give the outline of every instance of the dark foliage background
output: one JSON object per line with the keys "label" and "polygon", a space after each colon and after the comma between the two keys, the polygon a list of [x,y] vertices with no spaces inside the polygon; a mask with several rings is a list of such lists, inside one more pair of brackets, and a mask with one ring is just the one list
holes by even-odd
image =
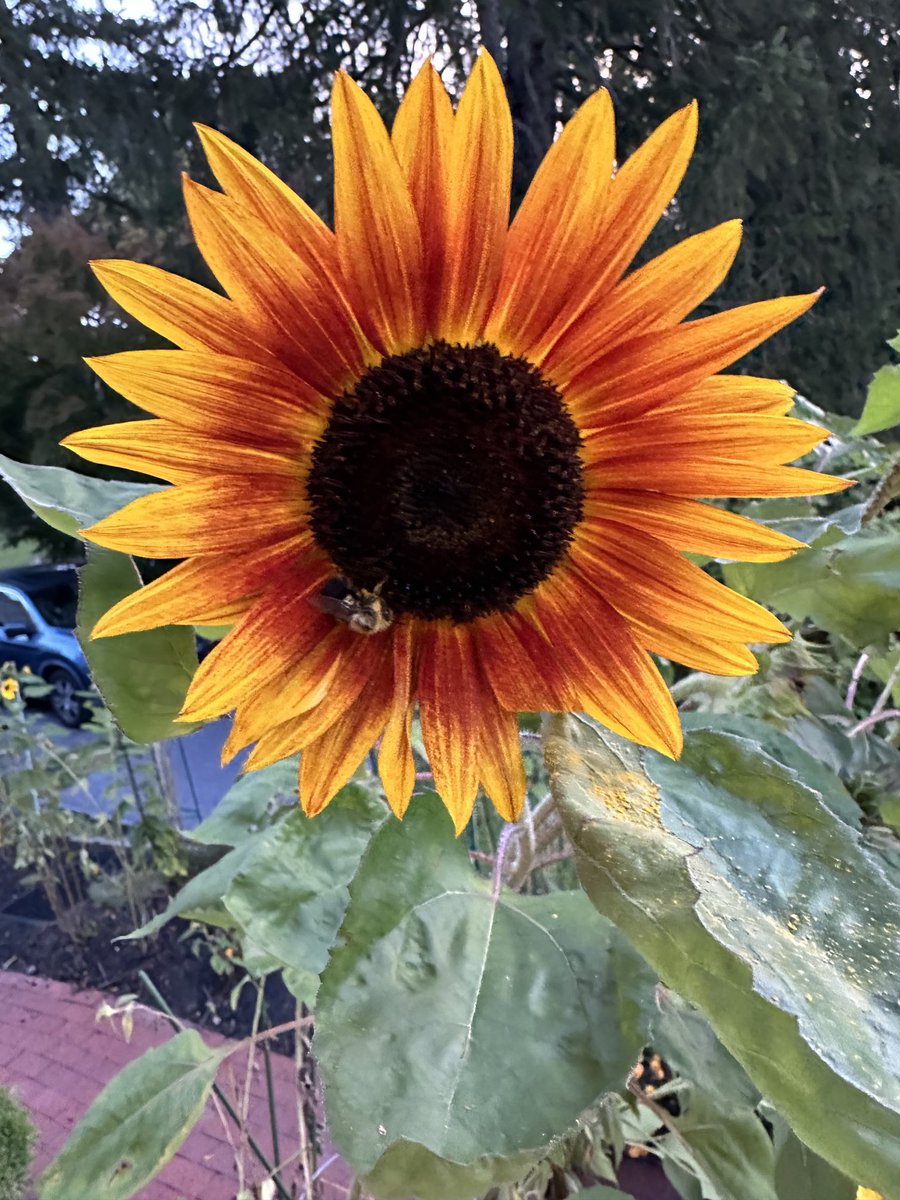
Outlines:
{"label": "dark foliage background", "polygon": [[[895,328],[900,305],[900,38],[895,0],[660,0],[161,0],[152,11],[131,0],[121,16],[116,0],[0,0],[0,210],[14,248],[0,267],[0,449],[22,460],[68,462],[56,441],[74,428],[123,416],[124,405],[92,379],[81,356],[147,344],[148,335],[105,302],[85,265],[89,256],[132,256],[210,282],[190,243],[179,187],[183,169],[205,177],[192,120],[214,124],[266,161],[327,216],[330,204],[328,96],[334,70],[347,65],[389,117],[415,64],[434,50],[450,89],[456,91],[480,42],[496,53],[507,81],[519,141],[515,190],[519,198],[556,128],[596,86],[610,85],[618,112],[621,154],[631,151],[660,119],[695,95],[701,102],[700,146],[677,203],[652,239],[649,251],[736,214],[745,220],[746,239],[735,270],[708,309],[827,284],[828,293],[812,315],[746,360],[746,368],[786,377],[825,408],[858,412],[868,376],[888,356],[881,339]],[[45,535],[9,493],[0,496],[0,526],[7,538]]]}

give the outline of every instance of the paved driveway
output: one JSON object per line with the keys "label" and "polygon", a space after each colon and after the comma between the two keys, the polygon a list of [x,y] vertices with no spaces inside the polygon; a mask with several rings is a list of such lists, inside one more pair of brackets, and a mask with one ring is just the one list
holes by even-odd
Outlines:
{"label": "paved driveway", "polygon": [[[230,724],[229,720],[220,720],[204,726],[195,732],[160,744],[171,768],[182,828],[192,828],[209,815],[236,778],[246,754],[242,754],[228,766],[221,766],[221,749],[228,735]],[[130,745],[115,771],[99,770],[89,775],[87,781],[89,795],[75,785],[62,793],[66,806],[76,810],[93,813],[107,811],[136,786],[140,793],[156,775],[150,750]],[[67,730],[46,713],[34,709],[26,716],[37,734],[48,738],[59,748],[74,748],[102,740],[105,735],[88,729]]]}

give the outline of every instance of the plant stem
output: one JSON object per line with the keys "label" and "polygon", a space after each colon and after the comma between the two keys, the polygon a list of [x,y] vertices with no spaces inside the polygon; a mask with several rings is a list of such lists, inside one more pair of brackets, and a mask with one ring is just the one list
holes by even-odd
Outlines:
{"label": "plant stem", "polygon": [[280,1163],[281,1153],[280,1155],[279,1134],[276,1104],[275,1100],[271,1056],[271,1050],[267,1040],[262,1043],[266,1079],[267,1095],[272,1141],[273,1157],[276,1164]]}
{"label": "plant stem", "polygon": [[[144,986],[166,1016],[177,1033],[185,1027],[175,1016],[170,1007],[147,974],[141,969],[138,974]],[[247,1141],[250,1148],[275,1185],[281,1200],[292,1200],[290,1195],[278,1178],[274,1178],[272,1166],[252,1135],[248,1131]],[[236,1125],[241,1128],[239,1117],[227,1096],[215,1080],[212,1086],[212,1091]]]}
{"label": "plant stem", "polygon": [[874,712],[854,726],[848,732],[848,736],[852,737],[869,729],[879,722],[883,720],[900,718],[900,709],[886,709],[879,712]]}

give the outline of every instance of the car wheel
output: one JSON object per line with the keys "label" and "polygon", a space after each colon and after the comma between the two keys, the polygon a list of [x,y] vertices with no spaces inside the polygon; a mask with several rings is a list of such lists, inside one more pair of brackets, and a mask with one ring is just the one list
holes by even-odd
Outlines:
{"label": "car wheel", "polygon": [[76,679],[68,672],[62,669],[54,669],[45,676],[47,682],[52,685],[53,689],[49,696],[50,708],[57,720],[66,727],[72,729],[79,727],[88,717],[88,711],[77,694],[81,689]]}

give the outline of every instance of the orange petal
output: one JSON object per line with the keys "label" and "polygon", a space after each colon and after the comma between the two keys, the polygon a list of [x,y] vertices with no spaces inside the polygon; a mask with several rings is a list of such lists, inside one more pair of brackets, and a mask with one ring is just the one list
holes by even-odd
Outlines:
{"label": "orange petal", "polygon": [[102,616],[91,632],[94,638],[149,629],[168,624],[210,624],[205,615],[258,594],[266,585],[269,578],[289,563],[300,560],[312,548],[312,535],[306,532],[285,541],[248,550],[239,556],[228,553],[203,557],[180,563],[165,574],[117,603]]}
{"label": "orange petal", "polygon": [[695,670],[714,675],[730,677],[738,677],[756,674],[759,664],[755,656],[744,644],[719,641],[708,643],[668,626],[652,625],[632,619],[628,622],[638,643],[654,653]]}
{"label": "orange petal", "polygon": [[[648,464],[646,459],[642,465],[645,480],[655,491],[694,498],[753,498],[803,496],[835,493],[850,487],[854,482],[814,471],[784,466],[766,466],[744,461],[685,454],[671,461],[664,458]],[[635,479],[635,464],[633,460],[616,459],[585,469],[585,482],[588,490],[625,489],[633,487]]]}
{"label": "orange petal", "polygon": [[88,461],[141,472],[159,477],[173,483],[187,482],[214,472],[224,474],[296,477],[302,466],[301,449],[295,445],[293,455],[280,454],[254,447],[241,446],[220,437],[211,437],[194,431],[186,438],[184,428],[164,420],[141,420],[91,428],[68,436],[60,443]]}
{"label": "orange petal", "polygon": [[770,379],[739,375],[718,374],[704,380],[694,387],[670,399],[664,401],[656,411],[666,411],[691,410],[708,413],[711,417],[725,412],[754,413],[783,416],[791,409],[796,391],[787,382]]}
{"label": "orange petal", "polygon": [[549,350],[570,325],[583,313],[594,308],[605,294],[616,284],[663,213],[677,190],[692,154],[697,133],[697,106],[692,103],[663,122],[623,165],[614,177],[602,225],[591,253],[585,256],[585,278],[553,323],[542,343],[542,349]]}
{"label": "orange petal", "polygon": [[261,543],[270,543],[290,537],[301,531],[305,524],[303,495],[300,481],[279,478],[257,479],[251,489],[244,481],[229,476],[195,481],[158,491],[141,497],[82,532],[87,539],[101,546],[151,558],[177,558],[225,552],[243,553]]}
{"label": "orange petal", "polygon": [[212,171],[225,193],[276,234],[283,242],[307,261],[326,272],[331,282],[337,284],[339,277],[334,234],[315,212],[290,188],[259,160],[221,133],[199,123],[194,123]]}
{"label": "orange petal", "polygon": [[391,140],[418,216],[424,256],[426,323],[431,328],[436,309],[441,304],[440,285],[445,237],[449,158],[454,116],[449,97],[439,75],[428,61],[414,77],[399,106],[392,129]]}
{"label": "orange petal", "polygon": [[738,643],[757,642],[782,642],[790,640],[791,633],[769,610],[724,586],[661,541],[632,527],[588,519],[580,525],[570,552],[575,563],[594,588],[627,619],[634,618],[653,628],[684,631],[689,637],[702,642],[714,639]]}
{"label": "orange petal", "polygon": [[481,785],[503,819],[509,822],[518,820],[524,807],[526,792],[526,781],[516,713],[503,710],[495,703],[485,698],[481,706],[479,773]]}
{"label": "orange petal", "polygon": [[388,803],[396,816],[402,818],[408,806],[415,783],[415,765],[411,743],[411,729],[414,695],[414,681],[417,676],[412,623],[399,622],[393,635],[393,665],[394,683],[391,707],[378,753],[379,773]]}
{"label": "orange petal", "polygon": [[270,753],[271,743],[262,744],[269,734],[284,725],[291,725],[290,748],[269,761],[275,761],[316,739],[350,706],[368,683],[384,656],[383,635],[367,636],[358,634],[332,619],[330,631],[304,654],[285,663],[276,689],[267,682],[262,683],[257,691],[243,699],[236,715],[229,748],[232,753],[254,741],[259,741],[258,754],[251,756],[250,766],[260,766],[262,753]]}
{"label": "orange petal", "polygon": [[548,151],[514,219],[508,236],[497,300],[483,335],[485,341],[495,342],[504,353],[530,356],[559,312],[581,286],[586,256],[593,251],[603,220],[615,152],[615,132],[612,106],[608,91],[602,88],[584,103]]}
{"label": "orange petal", "polygon": [[752,460],[761,465],[779,465],[806,454],[829,435],[827,430],[797,419],[757,414],[704,414],[668,411],[638,418],[613,422],[586,437],[581,448],[584,462],[600,471],[608,461],[630,461],[643,473],[663,457],[669,465],[682,458],[719,457]]}
{"label": "orange petal", "polygon": [[445,258],[440,294],[440,304],[433,328],[434,337],[454,342],[471,343],[479,338],[495,297],[502,267],[509,214],[513,145],[512,119],[499,71],[490,55],[482,50],[466,85],[454,120],[449,162]]}
{"label": "orange petal", "polygon": [[227,197],[184,178],[185,201],[197,244],[211,270],[241,310],[255,338],[312,386],[330,395],[338,394],[359,377],[367,365],[378,360],[342,295],[319,273],[292,250],[265,225]]}
{"label": "orange petal", "polygon": [[768,562],[786,558],[805,545],[795,539],[742,516],[691,499],[635,490],[601,490],[588,497],[585,503],[585,517],[611,520],[652,535],[677,550],[743,561]]}
{"label": "orange petal", "polygon": [[572,381],[565,393],[566,401],[580,425],[590,427],[611,421],[615,416],[626,417],[646,412],[656,405],[692,387],[742,356],[807,310],[819,296],[818,292],[809,295],[776,299],[743,306],[678,326],[673,329],[645,334],[622,344]]}
{"label": "orange petal", "polygon": [[309,596],[323,584],[328,572],[319,556],[309,556],[269,585],[246,616],[221,640],[199,666],[186,696],[180,720],[201,720],[217,717],[234,708],[246,697],[252,696],[265,684],[276,688],[288,669],[312,651],[331,631],[334,622],[311,603]]}
{"label": "orange petal", "polygon": [[575,705],[619,734],[675,758],[681,753],[682,737],[678,713],[663,678],[645,650],[640,647],[628,625],[618,612],[591,589],[585,588],[571,569],[560,568],[534,592],[537,616],[561,670],[566,673],[580,701]]}
{"label": "orange petal", "polygon": [[515,712],[532,711],[564,711],[577,706],[577,698],[569,680],[560,671],[551,647],[530,611],[531,603],[527,598],[521,602],[518,610],[494,615],[477,622],[476,633],[479,656],[494,693],[502,708]]}
{"label": "orange petal", "polygon": [[90,265],[101,285],[121,307],[150,329],[185,350],[205,350],[228,355],[238,354],[257,361],[268,361],[271,355],[255,338],[240,310],[231,300],[193,282],[148,265],[122,260],[94,260]]}
{"label": "orange petal", "polygon": [[387,654],[366,690],[319,739],[306,746],[301,756],[299,790],[301,807],[309,816],[316,815],[351,778],[385,726],[390,712],[393,696],[393,671]]}
{"label": "orange petal", "polygon": [[321,435],[329,406],[324,397],[273,360],[268,366],[222,354],[164,350],[123,352],[85,360],[106,384],[144,410],[193,430],[275,450],[302,442],[313,442]]}
{"label": "orange petal", "polygon": [[623,340],[633,338],[650,330],[675,326],[718,287],[731,267],[741,240],[741,221],[733,220],[685,240],[649,262],[629,276],[595,307],[587,312],[565,333],[542,363],[542,370],[558,387],[562,387]]}
{"label": "orange petal", "polygon": [[482,708],[486,697],[486,685],[482,683],[474,648],[468,626],[441,621],[425,628],[422,634],[420,677],[420,715],[424,742],[432,770],[436,789],[453,818],[458,835],[469,821],[477,792]]}
{"label": "orange petal", "polygon": [[334,208],[339,260],[353,303],[374,342],[389,354],[401,353],[421,344],[424,336],[423,256],[419,224],[407,183],[380,115],[363,91],[343,72],[337,72],[332,93],[332,132],[334,163]]}

